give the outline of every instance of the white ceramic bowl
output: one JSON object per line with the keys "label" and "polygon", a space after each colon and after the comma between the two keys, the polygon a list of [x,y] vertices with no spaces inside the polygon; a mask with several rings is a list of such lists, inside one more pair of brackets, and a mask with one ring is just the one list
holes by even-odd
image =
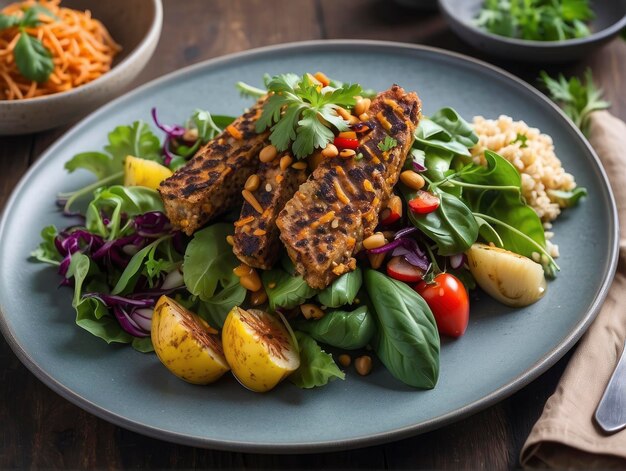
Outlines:
{"label": "white ceramic bowl", "polygon": [[[0,100],[0,135],[10,135],[31,133],[53,128],[76,120],[122,93],[145,66],[155,50],[161,32],[163,13],[161,0],[64,0],[62,6],[83,10],[91,10],[92,14],[106,26],[112,36],[123,48],[116,58],[111,70],[92,82],[68,91],[46,96],[20,100]],[[0,0],[0,8],[7,5],[10,1]]]}

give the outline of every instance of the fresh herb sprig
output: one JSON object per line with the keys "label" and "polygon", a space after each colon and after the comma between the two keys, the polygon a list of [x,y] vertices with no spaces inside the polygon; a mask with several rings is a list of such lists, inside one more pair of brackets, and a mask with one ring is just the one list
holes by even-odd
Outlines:
{"label": "fresh herb sprig", "polygon": [[[355,96],[362,95],[363,91],[359,84],[342,84],[337,87],[328,86],[322,87],[316,83],[306,74],[301,77],[295,74],[281,74],[266,80],[266,88],[271,94],[264,105],[262,114],[256,124],[256,129],[259,133],[271,128],[270,141],[280,151],[288,149],[290,145],[296,158],[305,158],[317,148],[323,148],[334,139],[334,130],[345,131],[349,129],[349,123],[336,112],[338,107],[351,107],[356,103]],[[240,90],[245,90],[240,86]]]}
{"label": "fresh herb sprig", "polygon": [[590,123],[589,119],[592,112],[609,108],[611,103],[603,99],[603,91],[595,86],[591,69],[587,69],[585,73],[585,77],[583,81],[575,77],[567,79],[561,74],[555,79],[551,78],[545,71],[541,71],[539,80],[544,84],[548,91],[550,98],[555,101],[572,120],[583,133],[587,135]]}
{"label": "fresh herb sprig", "polygon": [[558,41],[589,36],[590,31],[585,22],[592,19],[594,15],[587,0],[485,0],[476,21],[477,25],[492,33],[503,36],[529,40],[550,41]]}
{"label": "fresh herb sprig", "polygon": [[42,14],[54,19],[58,19],[51,11],[41,5],[35,5],[23,11],[23,16],[0,14],[0,30],[11,28],[18,28],[19,32],[19,38],[15,46],[14,51],[15,63],[21,75],[28,79],[41,83],[47,81],[50,75],[54,69],[54,65],[50,51],[46,48],[40,40],[30,35],[26,32],[26,28],[31,28],[37,26],[42,22],[38,17]]}

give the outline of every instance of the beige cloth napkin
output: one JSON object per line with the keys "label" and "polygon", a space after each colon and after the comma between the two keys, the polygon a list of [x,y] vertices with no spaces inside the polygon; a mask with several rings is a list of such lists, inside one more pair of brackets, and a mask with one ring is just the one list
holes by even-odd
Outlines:
{"label": "beige cloth napkin", "polygon": [[607,172],[617,203],[621,234],[619,263],[617,273],[606,300],[597,317],[580,342],[561,379],[554,394],[548,399],[541,416],[533,428],[521,452],[520,461],[526,468],[626,468],[626,429],[612,435],[605,435],[595,423],[593,417],[597,406],[624,347],[626,334],[626,124],[605,111],[593,113],[591,118],[590,141],[598,154]]}

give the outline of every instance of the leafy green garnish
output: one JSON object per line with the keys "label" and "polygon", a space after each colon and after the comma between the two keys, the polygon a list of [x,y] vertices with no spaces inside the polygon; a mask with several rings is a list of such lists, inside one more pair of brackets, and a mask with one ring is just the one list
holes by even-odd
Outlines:
{"label": "leafy green garnish", "polygon": [[531,40],[546,41],[558,41],[589,36],[590,31],[585,22],[592,19],[594,15],[587,0],[485,0],[476,21],[478,26],[492,33],[502,36]]}
{"label": "leafy green garnish", "polygon": [[0,14],[0,30],[15,27],[19,27],[19,38],[13,51],[16,65],[21,75],[29,80],[41,83],[47,81],[54,68],[54,64],[50,52],[38,38],[31,36],[26,32],[25,28],[31,28],[36,26],[40,23],[39,15],[43,14],[56,19],[55,15],[42,5],[34,5],[26,10],[25,9],[21,18],[17,15],[12,15]]}
{"label": "leafy green garnish", "polygon": [[528,138],[526,135],[518,133],[515,140],[514,139],[513,143],[520,143],[520,148],[524,148],[528,147],[527,142]]}
{"label": "leafy green garnish", "polygon": [[56,248],[54,241],[58,233],[56,227],[52,225],[42,228],[41,235],[42,241],[36,249],[31,254],[32,257],[41,262],[57,266],[60,265],[61,257]]}
{"label": "leafy green garnish", "polygon": [[272,77],[267,83],[268,91],[272,93],[263,107],[263,112],[256,124],[256,131],[260,133],[270,128],[270,140],[280,152],[291,147],[296,158],[304,158],[311,154],[315,148],[323,148],[334,139],[334,130],[347,131],[349,123],[335,112],[338,107],[349,107],[355,104],[355,96],[363,93],[359,84],[343,84],[337,88],[329,86],[320,89],[306,74],[301,77],[294,74],[285,74]]}
{"label": "leafy green garnish", "polygon": [[332,282],[332,284],[320,292],[317,297],[318,301],[323,305],[328,307],[335,308],[348,304],[352,304],[356,297],[362,285],[362,270],[358,267],[353,271],[344,274]]}
{"label": "leafy green garnish", "polygon": [[270,310],[274,311],[279,307],[290,309],[298,306],[308,299],[316,295],[317,291],[309,286],[301,276],[293,276],[278,267],[268,271],[264,271],[262,275],[262,281],[266,292],[268,296]]}
{"label": "leafy green garnish", "polygon": [[379,142],[377,147],[383,152],[389,151],[397,146],[397,144],[398,144],[396,139],[389,136],[385,136],[384,140],[380,142]]}
{"label": "leafy green garnish", "polygon": [[336,378],[345,379],[345,374],[338,368],[331,355],[322,350],[313,338],[301,332],[295,332],[300,354],[300,367],[293,373],[289,376],[289,380],[298,387],[306,389],[325,385]]}
{"label": "leafy green garnish", "polygon": [[603,99],[603,91],[594,85],[592,73],[591,69],[586,69],[584,81],[579,80],[577,77],[573,77],[568,80],[561,74],[555,79],[551,78],[544,70],[540,74],[540,81],[544,84],[547,89],[551,99],[557,103],[583,133],[587,136],[589,129],[589,119],[592,112],[609,108],[611,104]]}

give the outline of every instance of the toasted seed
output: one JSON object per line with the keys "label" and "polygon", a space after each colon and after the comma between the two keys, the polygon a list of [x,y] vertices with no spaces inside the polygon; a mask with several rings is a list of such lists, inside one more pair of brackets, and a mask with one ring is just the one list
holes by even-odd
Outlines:
{"label": "toasted seed", "polygon": [[234,246],[234,239],[232,235],[228,235],[226,238],[227,243],[232,246]]}
{"label": "toasted seed", "polygon": [[340,153],[339,154],[340,157],[345,158],[350,158],[356,155],[356,154],[355,150],[351,149],[342,149]]}
{"label": "toasted seed", "polygon": [[245,184],[244,188],[249,191],[252,192],[258,189],[258,188],[260,184],[260,179],[258,175],[254,174],[249,177],[248,178]]}
{"label": "toasted seed", "polygon": [[337,228],[339,224],[339,221],[336,217],[331,223],[331,227],[333,228]]}
{"label": "toasted seed", "polygon": [[297,170],[304,170],[307,166],[306,162],[302,161],[299,161],[291,165],[291,167]]}
{"label": "toasted seed", "polygon": [[371,372],[372,368],[372,360],[370,356],[365,355],[355,359],[354,365],[356,370],[360,375],[365,376]]}
{"label": "toasted seed", "polygon": [[365,113],[363,113],[358,116],[360,121],[368,121],[370,118],[369,114]]}
{"label": "toasted seed", "polygon": [[242,191],[242,195],[245,200],[260,214],[263,213],[263,208],[260,204],[256,198],[249,190],[245,189],[243,190]]}
{"label": "toasted seed", "polygon": [[266,302],[268,298],[266,293],[264,289],[262,288],[252,293],[250,299],[252,305],[257,306]]}
{"label": "toasted seed", "polygon": [[349,366],[350,366],[352,360],[351,359],[350,355],[346,354],[341,354],[340,356],[339,354],[338,360],[339,362],[342,367],[346,368]]}
{"label": "toasted seed", "polygon": [[381,232],[377,232],[363,240],[362,244],[364,248],[369,250],[381,247],[387,243],[384,236]]}
{"label": "toasted seed", "polygon": [[339,152],[337,148],[334,144],[329,143],[323,151],[321,152],[323,156],[328,158],[335,157],[339,154]]}
{"label": "toasted seed", "polygon": [[265,187],[265,191],[268,192],[268,193],[272,191],[272,185],[269,183],[267,183]]}
{"label": "toasted seed", "polygon": [[252,273],[253,269],[249,266],[246,264],[242,263],[235,268],[234,267],[233,272],[236,276],[241,277],[249,275]]}
{"label": "toasted seed", "polygon": [[384,263],[386,256],[385,252],[380,254],[368,254],[368,258],[371,266],[374,269],[379,269]]}
{"label": "toasted seed", "polygon": [[188,128],[190,129],[186,129],[182,137],[182,139],[188,142],[195,142],[198,138],[198,130],[195,128]]}
{"label": "toasted seed", "polygon": [[354,110],[356,115],[360,115],[367,112],[369,109],[371,104],[371,100],[367,98],[363,98],[363,99],[357,101],[355,105]]}
{"label": "toasted seed", "polygon": [[352,116],[350,112],[345,109],[341,107],[337,107],[335,110],[337,114],[343,118],[344,120],[349,121]]}
{"label": "toasted seed", "polygon": [[279,174],[275,176],[275,181],[278,185],[279,184],[284,180],[284,176],[280,174]]}
{"label": "toasted seed", "polygon": [[261,150],[259,154],[259,160],[262,162],[266,163],[272,161],[277,155],[277,150],[275,146],[273,145],[268,145]]}
{"label": "toasted seed", "polygon": [[405,185],[414,190],[418,190],[422,189],[425,185],[425,181],[423,177],[417,173],[411,170],[404,170],[400,175],[400,179]]}
{"label": "toasted seed", "polygon": [[286,155],[280,159],[280,168],[283,172],[284,171],[292,164],[293,160],[290,156]]}
{"label": "toasted seed", "polygon": [[374,189],[372,183],[367,179],[366,178],[363,182],[363,186],[365,190],[366,191],[370,192],[374,192]]}
{"label": "toasted seed", "polygon": [[253,292],[258,291],[262,288],[262,284],[259,276],[255,269],[250,269],[253,271],[248,275],[240,277],[240,284],[248,290]]}
{"label": "toasted seed", "polygon": [[313,304],[304,304],[300,306],[300,308],[303,315],[306,319],[319,319],[324,316],[324,312],[317,306]]}

